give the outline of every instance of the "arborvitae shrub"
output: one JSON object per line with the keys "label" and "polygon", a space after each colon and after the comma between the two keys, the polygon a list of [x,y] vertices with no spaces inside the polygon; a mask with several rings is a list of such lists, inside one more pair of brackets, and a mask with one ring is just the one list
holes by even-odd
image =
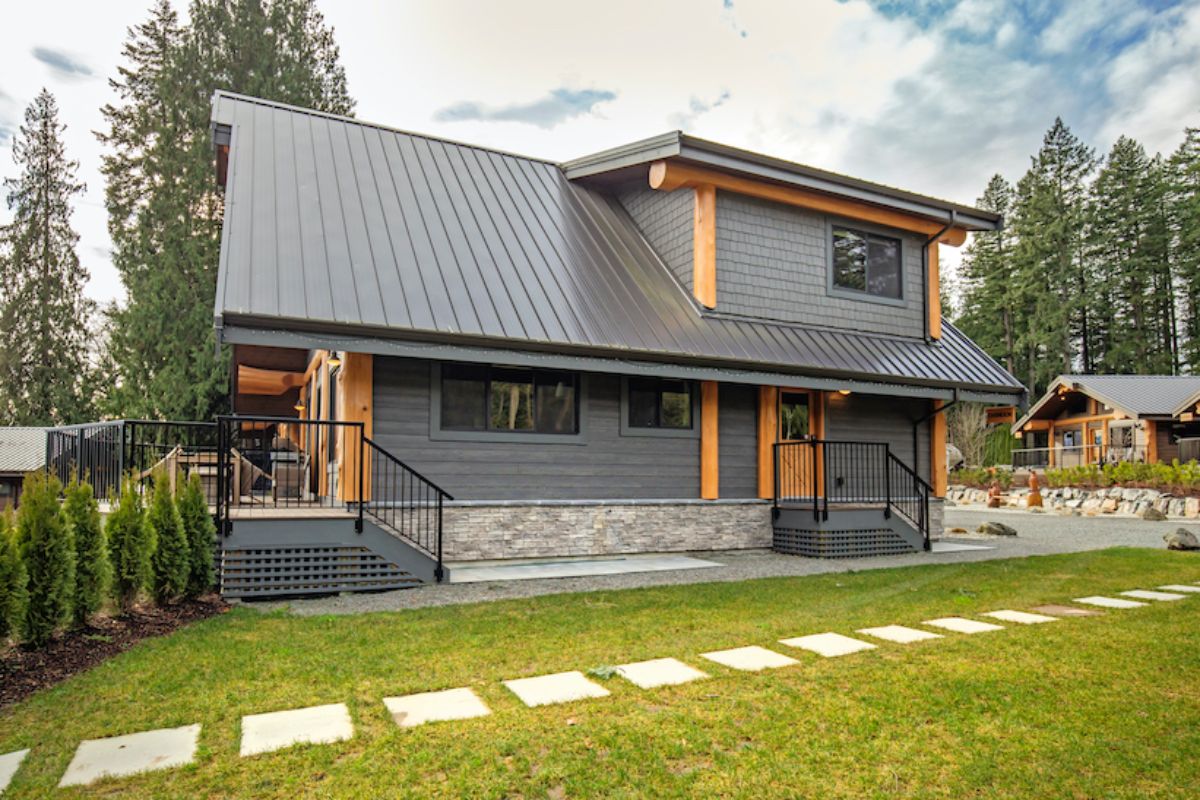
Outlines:
{"label": "arborvitae shrub", "polygon": [[177,504],[189,548],[189,575],[186,592],[189,597],[199,596],[212,588],[215,579],[213,557],[215,537],[215,525],[208,509],[207,501],[199,475],[193,474],[180,490],[177,500]]}
{"label": "arborvitae shrub", "polygon": [[111,577],[111,568],[107,546],[98,505],[94,497],[92,487],[86,482],[74,478],[65,490],[64,513],[73,534],[75,550],[74,622],[83,624],[102,607],[107,594]]}
{"label": "arborvitae shrub", "polygon": [[24,566],[19,554],[16,539],[15,523],[10,509],[5,509],[0,515],[0,642],[14,635],[20,626],[24,611],[26,596],[26,580]]}
{"label": "arborvitae shrub", "polygon": [[22,629],[25,640],[34,647],[45,644],[70,615],[74,586],[74,548],[71,534],[60,505],[61,482],[45,473],[30,473],[25,477],[17,519],[17,540],[27,576],[27,601]]}
{"label": "arborvitae shrub", "polygon": [[154,576],[154,593],[160,602],[170,601],[182,595],[187,587],[190,570],[190,549],[183,528],[182,522],[172,494],[167,473],[161,471],[155,475],[154,486],[147,519],[155,535],[155,547],[152,560]]}
{"label": "arborvitae shrub", "polygon": [[105,527],[113,573],[112,585],[114,596],[122,608],[127,609],[136,602],[140,593],[150,587],[153,574],[151,560],[154,549],[154,533],[147,521],[142,499],[138,493],[137,481],[131,476],[127,476],[123,482],[120,497],[110,513]]}

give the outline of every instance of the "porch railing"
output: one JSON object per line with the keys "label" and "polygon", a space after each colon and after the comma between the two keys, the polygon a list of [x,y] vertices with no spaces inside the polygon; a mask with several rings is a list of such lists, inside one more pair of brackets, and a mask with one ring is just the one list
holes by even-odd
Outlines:
{"label": "porch railing", "polygon": [[436,558],[435,578],[439,581],[443,579],[442,540],[444,503],[453,499],[451,495],[367,437],[365,442],[368,461],[369,489],[362,505],[367,515],[386,528]]}
{"label": "porch railing", "polygon": [[927,551],[930,546],[929,504],[933,488],[891,452],[888,443],[817,440],[789,441],[774,444],[775,506],[786,505],[811,509],[816,521],[828,520],[830,507],[861,505],[882,505],[886,516],[898,512],[920,531]]}
{"label": "porch railing", "polygon": [[1148,455],[1145,446],[1122,446],[1112,445],[1106,446],[1091,444],[1087,445],[1063,446],[1015,449],[1012,452],[1012,467],[1017,468],[1031,468],[1064,467],[1122,462],[1144,463]]}

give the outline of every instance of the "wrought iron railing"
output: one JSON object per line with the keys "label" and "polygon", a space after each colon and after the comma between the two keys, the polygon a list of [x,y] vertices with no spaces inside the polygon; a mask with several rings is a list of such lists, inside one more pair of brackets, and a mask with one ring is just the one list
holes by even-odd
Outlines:
{"label": "wrought iron railing", "polygon": [[775,443],[774,448],[775,507],[785,505],[811,509],[816,521],[828,520],[830,507],[861,505],[881,505],[886,515],[896,512],[903,516],[921,532],[927,551],[930,545],[929,504],[933,488],[892,453],[888,443],[817,440],[817,439]]}
{"label": "wrought iron railing", "polygon": [[444,503],[453,499],[451,495],[367,437],[365,441],[367,455],[368,491],[363,504],[366,514],[392,532],[436,558],[435,578],[440,582],[443,576],[442,555],[442,540]]}

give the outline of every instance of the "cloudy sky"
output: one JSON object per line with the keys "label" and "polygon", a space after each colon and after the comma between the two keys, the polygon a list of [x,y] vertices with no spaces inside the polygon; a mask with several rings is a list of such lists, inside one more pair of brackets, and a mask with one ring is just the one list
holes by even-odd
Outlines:
{"label": "cloudy sky", "polygon": [[[359,117],[393,126],[559,160],[673,129],[954,200],[972,202],[994,171],[1017,179],[1057,114],[1102,154],[1121,132],[1139,139],[1152,151],[1175,149],[1185,125],[1200,126],[1200,0],[611,0],[589,3],[554,0],[383,2],[328,0],[320,4],[337,35]],[[93,276],[88,293],[101,301],[120,297],[122,290],[109,258],[96,131],[128,26],[145,18],[150,0],[42,1],[8,9],[0,34],[0,175],[12,176],[11,137],[25,107],[43,85],[57,94],[68,129],[67,144],[89,189],[75,210],[81,257]]]}

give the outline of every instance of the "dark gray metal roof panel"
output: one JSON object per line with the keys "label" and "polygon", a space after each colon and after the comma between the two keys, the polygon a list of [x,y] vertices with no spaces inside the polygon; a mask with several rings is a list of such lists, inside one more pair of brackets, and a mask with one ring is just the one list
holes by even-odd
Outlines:
{"label": "dark gray metal roof panel", "polygon": [[940,344],[702,313],[613,197],[569,180],[558,165],[248,98],[219,94],[214,101],[215,112],[232,127],[232,137],[216,309],[217,324],[344,333],[355,330],[387,338],[469,343],[500,347],[718,364],[726,368],[749,368],[1019,393],[1022,386],[949,324]]}

